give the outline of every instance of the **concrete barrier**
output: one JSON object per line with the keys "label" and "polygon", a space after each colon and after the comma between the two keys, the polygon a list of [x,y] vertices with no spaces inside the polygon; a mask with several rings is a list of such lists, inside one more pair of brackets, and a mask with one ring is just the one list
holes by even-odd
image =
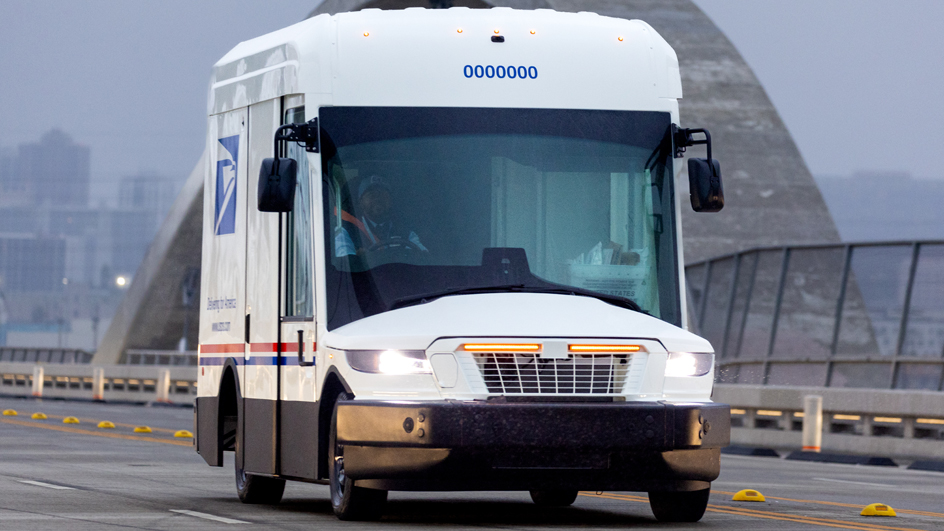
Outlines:
{"label": "concrete barrier", "polygon": [[815,395],[807,395],[803,399],[802,436],[802,450],[809,452],[821,452],[822,430],[822,397]]}
{"label": "concrete barrier", "polygon": [[800,451],[803,446],[804,397],[811,395],[820,396],[822,409],[821,446],[823,452],[864,454],[897,458],[944,459],[944,392],[800,387],[764,386],[729,384],[717,384],[712,399],[732,406],[732,444]]}
{"label": "concrete barrier", "polygon": [[157,393],[157,402],[170,403],[170,370],[161,368],[157,382],[156,395]]}
{"label": "concrete barrier", "polygon": [[98,367],[93,369],[93,370],[92,400],[104,400],[104,387],[105,385],[104,368]]}
{"label": "concrete barrier", "polygon": [[44,370],[43,366],[34,366],[33,369],[32,381],[32,385],[31,392],[33,397],[42,397],[43,392]]}
{"label": "concrete barrier", "polygon": [[139,403],[158,402],[177,404],[193,404],[196,394],[197,368],[188,366],[174,367],[118,365],[100,367],[78,364],[61,364],[38,365],[32,363],[0,362],[0,395],[11,396],[78,399],[131,402]]}

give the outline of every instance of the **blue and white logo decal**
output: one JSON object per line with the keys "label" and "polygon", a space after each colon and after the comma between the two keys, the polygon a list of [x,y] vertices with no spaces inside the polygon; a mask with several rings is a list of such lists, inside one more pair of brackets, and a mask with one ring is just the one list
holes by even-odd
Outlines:
{"label": "blue and white logo decal", "polygon": [[215,235],[231,234],[235,232],[236,204],[236,191],[239,143],[239,135],[218,139],[223,149],[219,149],[216,171],[215,212]]}

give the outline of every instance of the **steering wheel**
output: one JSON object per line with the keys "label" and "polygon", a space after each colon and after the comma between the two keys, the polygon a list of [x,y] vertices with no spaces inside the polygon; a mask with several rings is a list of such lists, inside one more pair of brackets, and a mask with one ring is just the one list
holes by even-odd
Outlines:
{"label": "steering wheel", "polygon": [[382,252],[390,250],[404,250],[414,252],[422,252],[422,249],[410,240],[405,238],[390,238],[392,239],[383,240],[376,243],[367,248],[366,252],[371,253]]}

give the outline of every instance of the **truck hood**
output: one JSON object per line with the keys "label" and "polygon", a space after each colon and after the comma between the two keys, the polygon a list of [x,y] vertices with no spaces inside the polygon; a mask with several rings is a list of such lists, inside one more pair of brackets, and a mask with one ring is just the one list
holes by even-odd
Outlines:
{"label": "truck hood", "polygon": [[343,350],[358,349],[425,349],[440,337],[492,337],[496,338],[523,337],[541,338],[546,337],[630,339],[650,339],[659,341],[669,352],[714,352],[708,341],[680,328],[645,314],[614,306],[591,297],[551,294],[512,293],[445,296],[426,303],[382,313],[353,322],[329,332],[320,342],[329,347]]}

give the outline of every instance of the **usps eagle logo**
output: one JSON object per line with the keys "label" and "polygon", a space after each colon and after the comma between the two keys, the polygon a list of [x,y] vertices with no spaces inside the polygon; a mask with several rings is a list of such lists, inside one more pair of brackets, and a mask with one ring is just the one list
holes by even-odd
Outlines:
{"label": "usps eagle logo", "polygon": [[239,135],[219,139],[219,146],[216,170],[215,213],[215,235],[231,234],[235,232],[236,208],[236,191],[239,143]]}

